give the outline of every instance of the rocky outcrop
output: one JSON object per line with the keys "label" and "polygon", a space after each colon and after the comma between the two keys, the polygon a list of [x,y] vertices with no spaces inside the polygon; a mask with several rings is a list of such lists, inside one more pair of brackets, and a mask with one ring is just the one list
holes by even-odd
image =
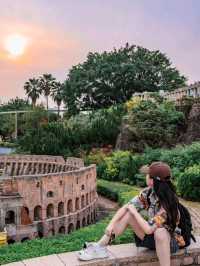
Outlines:
{"label": "rocky outcrop", "polygon": [[129,123],[127,119],[123,119],[119,135],[118,135],[115,147],[116,150],[130,150],[134,151],[141,152],[143,151],[146,145],[139,135],[136,129],[137,128],[131,127],[130,128]]}
{"label": "rocky outcrop", "polygon": [[184,135],[184,142],[189,143],[193,142],[194,141],[199,141],[200,139],[200,103],[194,103],[192,107],[190,112],[189,115],[187,123],[187,129],[185,134]]}

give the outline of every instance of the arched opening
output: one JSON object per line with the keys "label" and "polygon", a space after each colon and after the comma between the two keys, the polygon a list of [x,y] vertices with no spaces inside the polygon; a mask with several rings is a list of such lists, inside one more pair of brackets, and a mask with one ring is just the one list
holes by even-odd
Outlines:
{"label": "arched opening", "polygon": [[48,236],[54,236],[55,234],[55,230],[54,229],[50,229],[48,233]]}
{"label": "arched opening", "polygon": [[44,236],[44,226],[42,222],[39,222],[37,225],[37,229],[38,237],[41,238]]}
{"label": "arched opening", "polygon": [[58,216],[63,216],[64,214],[64,203],[62,202],[61,201],[58,205]]}
{"label": "arched opening", "polygon": [[75,210],[79,210],[80,209],[79,198],[76,198],[75,203]]}
{"label": "arched opening", "polygon": [[9,244],[14,244],[16,241],[13,239],[8,239],[7,242]]}
{"label": "arched opening", "polygon": [[80,221],[78,220],[76,224],[76,228],[77,230],[80,229]]}
{"label": "arched opening", "polygon": [[47,207],[47,218],[55,217],[54,216],[54,208],[53,204],[49,204]]}
{"label": "arched opening", "polygon": [[84,208],[85,206],[85,198],[83,194],[81,197],[81,208]]}
{"label": "arched opening", "polygon": [[73,204],[71,198],[69,201],[68,199],[67,208],[67,214],[71,213],[72,211],[73,213]]}
{"label": "arched opening", "polygon": [[88,215],[87,218],[87,223],[89,226],[90,222],[90,215]]}
{"label": "arched opening", "polygon": [[48,191],[47,193],[47,197],[50,198],[54,196],[54,193],[52,191]]}
{"label": "arched opening", "polygon": [[89,203],[88,196],[88,192],[86,195],[86,205],[90,204]]}
{"label": "arched opening", "polygon": [[15,224],[15,215],[14,211],[11,210],[6,212],[5,220],[5,224]]}
{"label": "arched opening", "polygon": [[24,242],[30,240],[28,237],[24,237],[21,241],[22,242]]}
{"label": "arched opening", "polygon": [[21,209],[21,224],[24,225],[31,224],[32,222],[29,216],[29,209],[27,207],[23,206]]}
{"label": "arched opening", "polygon": [[42,210],[41,206],[37,205],[34,209],[34,221],[38,221],[42,219]]}
{"label": "arched opening", "polygon": [[59,229],[59,233],[61,234],[65,234],[65,227],[63,226],[62,225]]}
{"label": "arched opening", "polygon": [[74,226],[71,222],[68,227],[68,232],[69,234],[74,231]]}
{"label": "arched opening", "polygon": [[86,221],[85,216],[82,221],[82,227],[86,226]]}

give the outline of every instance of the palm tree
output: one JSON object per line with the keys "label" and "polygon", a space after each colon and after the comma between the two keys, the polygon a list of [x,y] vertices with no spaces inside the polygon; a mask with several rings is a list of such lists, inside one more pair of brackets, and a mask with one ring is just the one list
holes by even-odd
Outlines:
{"label": "palm tree", "polygon": [[25,81],[24,88],[26,92],[26,96],[27,94],[28,98],[31,98],[32,103],[33,107],[35,107],[37,99],[40,97],[41,93],[41,89],[39,87],[39,80],[35,78],[31,78],[33,79],[29,79],[26,83]]}
{"label": "palm tree", "polygon": [[62,103],[63,99],[63,92],[62,94],[63,86],[65,84],[63,84],[59,82],[54,82],[54,88],[56,88],[52,91],[51,95],[54,101],[57,105],[58,109],[58,117],[60,113],[60,107]]}
{"label": "palm tree", "polygon": [[40,87],[43,93],[46,98],[47,108],[47,112],[48,110],[48,98],[54,88],[55,85],[54,84],[56,80],[51,74],[44,74],[40,77],[39,81]]}

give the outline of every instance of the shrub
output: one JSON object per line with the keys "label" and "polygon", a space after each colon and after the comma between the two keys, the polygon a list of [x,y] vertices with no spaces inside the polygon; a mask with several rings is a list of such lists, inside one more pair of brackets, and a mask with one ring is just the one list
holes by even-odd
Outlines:
{"label": "shrub", "polygon": [[[115,181],[119,181],[133,185],[136,184],[136,180],[134,177],[138,170],[140,159],[139,157],[135,156],[132,155],[131,152],[127,151],[115,151],[117,152],[113,152],[111,156],[105,157],[103,162],[98,165],[97,171],[99,178],[108,179],[106,180]],[[99,168],[101,169],[99,172]]]}
{"label": "shrub", "polygon": [[112,200],[116,201],[121,205],[125,204],[126,203],[132,198],[139,193],[139,188],[134,186],[132,186],[125,184],[117,182],[111,182],[106,180],[98,179],[97,185],[97,189],[98,193]]}
{"label": "shrub", "polygon": [[[40,121],[43,116],[42,111],[35,114],[30,113],[27,119],[28,122],[24,125],[22,135],[19,140],[20,147],[22,151],[27,151],[33,154],[42,154],[74,156],[80,156],[80,155],[84,149],[87,153],[92,147],[97,147],[110,144],[114,145],[117,137],[119,133],[119,129],[121,122],[122,115],[125,113],[124,108],[120,106],[113,106],[112,108],[104,109],[88,114],[82,114],[75,116],[64,122],[53,122],[47,123],[47,121]],[[34,121],[34,126],[30,126],[30,122],[31,122]],[[37,120],[37,115],[41,119]]]}
{"label": "shrub", "polygon": [[160,104],[155,102],[149,101],[141,101],[141,103],[130,111],[128,115],[128,127],[131,137],[134,141],[133,150],[142,152],[145,148],[145,146],[148,146],[156,148],[161,147],[171,147],[175,142],[176,138],[178,135],[178,129],[184,122],[185,117],[183,113],[176,110],[174,104],[168,102],[164,102]]}
{"label": "shrub", "polygon": [[180,195],[186,199],[198,201],[200,201],[200,164],[196,165],[194,165],[188,168],[186,168],[184,172],[179,175],[177,185]]}

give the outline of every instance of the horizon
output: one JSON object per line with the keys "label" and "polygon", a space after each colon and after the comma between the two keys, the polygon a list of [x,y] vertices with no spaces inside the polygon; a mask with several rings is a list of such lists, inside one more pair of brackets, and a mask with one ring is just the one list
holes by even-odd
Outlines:
{"label": "horizon", "polygon": [[[200,40],[199,28],[200,18],[198,11],[200,7],[200,2],[197,0],[188,1],[184,0],[169,1],[157,0],[150,4],[147,0],[133,2],[129,0],[122,1],[116,0],[110,0],[109,2],[96,0],[89,0],[83,3],[81,0],[73,1],[67,1],[61,0],[57,2],[50,3],[46,0],[41,1],[37,0],[28,2],[16,0],[14,1],[9,0],[4,3],[0,3],[1,24],[0,51],[0,65],[1,69],[0,74],[1,81],[0,96],[0,101],[4,102],[16,97],[26,98],[23,85],[29,78],[36,77],[45,73],[50,73],[60,81],[64,81],[70,68],[75,65],[83,62],[89,52],[100,52],[107,51],[124,46],[126,42],[144,47],[151,50],[159,50],[167,55],[180,72],[188,78],[188,85],[199,80],[200,72],[200,54],[199,50]],[[18,50],[12,47],[13,39],[18,48]]]}

